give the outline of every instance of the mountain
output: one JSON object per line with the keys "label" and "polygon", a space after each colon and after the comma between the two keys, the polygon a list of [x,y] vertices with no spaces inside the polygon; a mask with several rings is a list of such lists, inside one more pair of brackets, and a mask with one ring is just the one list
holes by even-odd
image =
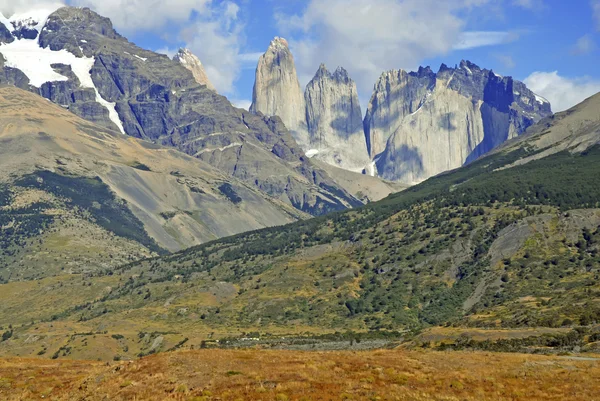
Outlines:
{"label": "mountain", "polygon": [[293,56],[285,39],[276,36],[271,42],[267,50],[259,59],[256,71],[250,111],[254,113],[260,112],[268,116],[278,116],[291,132],[298,144],[304,147],[308,146],[309,142],[306,124],[304,97],[298,80]]}
{"label": "mountain", "polygon": [[339,68],[332,74],[322,64],[303,93],[298,80],[294,59],[286,40],[282,38],[275,38],[267,50],[259,59],[253,93],[253,101],[250,111],[254,113],[258,112],[270,116],[278,115],[290,130],[299,144],[309,157],[323,161],[331,165],[361,173],[370,162],[367,153],[362,128],[362,115],[355,83],[350,79],[346,70]]}
{"label": "mountain", "polygon": [[[55,11],[39,9],[30,13],[0,19],[5,38],[0,48],[0,84],[14,86],[37,93],[83,118],[100,126],[163,146],[170,146],[202,160],[228,175],[254,186],[269,196],[287,203],[301,211],[316,215],[363,204],[328,176],[324,170],[315,167],[298,146],[279,118],[260,116],[233,107],[229,101],[204,85],[199,84],[191,71],[179,61],[138,47],[114,31],[111,21],[86,8],[64,7]],[[39,61],[31,64],[32,57]]]}
{"label": "mountain", "polygon": [[370,161],[368,157],[363,131],[362,115],[356,85],[349,77],[347,71],[341,67],[331,74],[323,63],[314,77],[307,86],[304,94],[306,105],[306,119],[309,133],[310,147],[314,157],[331,165],[354,171],[361,172]]}
{"label": "mountain", "polygon": [[462,61],[458,68],[441,67],[437,74],[432,72],[430,68],[420,68],[418,72],[388,71],[380,77],[370,101],[364,123],[370,154],[376,162],[377,171],[381,177],[409,184],[419,182],[434,175],[459,167],[476,159],[508,140],[522,134],[526,129],[551,113],[550,104],[526,88],[524,84],[509,77],[503,77],[467,61]]}
{"label": "mountain", "polygon": [[192,73],[193,76],[197,83],[201,85],[205,85],[209,89],[216,91],[216,89],[210,81],[200,60],[188,49],[179,49],[178,53],[173,57],[173,60],[179,62]]}
{"label": "mountain", "polygon": [[281,116],[287,126],[292,126],[299,143],[308,156],[347,170],[361,172],[408,185],[412,185],[442,172],[454,169],[473,161],[510,139],[522,134],[531,125],[552,114],[549,102],[530,91],[524,84],[509,77],[502,77],[465,60],[453,69],[443,65],[436,74],[428,67],[420,67],[417,72],[394,70],[383,73],[375,86],[363,120],[356,85],[341,66],[332,73],[322,64],[305,89],[303,102],[300,98],[301,91],[292,54],[285,39],[276,38],[258,63],[251,111]]}
{"label": "mountain", "polygon": [[273,225],[279,225],[310,217],[286,203],[266,195],[253,186],[227,175],[206,163],[175,150],[132,138],[93,124],[34,94],[12,87],[0,88],[0,219],[1,234],[0,251],[0,278],[14,280],[24,277],[38,277],[56,274],[62,268],[70,272],[93,271],[170,251],[175,251],[229,235]]}
{"label": "mountain", "polygon": [[[360,208],[220,239],[172,254],[78,276],[56,272],[56,276],[21,282],[9,282],[0,286],[0,320],[16,327],[9,340],[0,343],[0,353],[25,355],[40,351],[42,344],[67,356],[66,346],[86,355],[86,348],[73,340],[65,340],[65,332],[99,333],[106,343],[131,345],[133,352],[144,355],[169,348],[186,338],[194,345],[207,340],[229,341],[233,335],[252,339],[254,332],[268,333],[279,341],[284,336],[311,333],[420,330],[445,325],[448,331],[480,327],[492,331],[517,330],[524,344],[549,344],[576,338],[580,347],[594,347],[594,327],[600,320],[600,94],[570,110],[545,119],[519,137],[466,166],[436,176],[410,188]],[[29,308],[42,300],[53,307]],[[550,338],[535,333],[552,333]]]}

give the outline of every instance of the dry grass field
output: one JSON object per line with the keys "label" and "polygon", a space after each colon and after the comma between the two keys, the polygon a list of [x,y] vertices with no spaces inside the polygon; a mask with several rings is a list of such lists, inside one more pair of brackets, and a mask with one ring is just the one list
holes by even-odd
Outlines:
{"label": "dry grass field", "polygon": [[217,400],[275,400],[474,400],[600,400],[600,360],[576,360],[567,358],[516,354],[416,351],[397,350],[364,352],[307,352],[248,350],[200,350],[159,354],[130,362],[53,361],[37,359],[0,359],[0,400],[180,400],[186,401]]}

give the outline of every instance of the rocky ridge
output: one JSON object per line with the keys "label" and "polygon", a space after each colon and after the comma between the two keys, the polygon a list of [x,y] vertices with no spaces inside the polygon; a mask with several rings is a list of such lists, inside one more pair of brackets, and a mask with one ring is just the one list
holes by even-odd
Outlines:
{"label": "rocky ridge", "polygon": [[305,120],[298,124],[299,91],[293,57],[285,40],[277,37],[257,65],[252,111],[272,115],[277,114],[276,107],[266,106],[265,97],[282,111],[295,107],[293,125],[308,128],[308,140],[303,136],[300,143],[307,155],[321,160],[334,166],[378,176],[384,179],[410,185],[417,183],[441,172],[457,168],[474,160],[508,140],[524,133],[526,129],[551,113],[550,103],[529,90],[524,84],[509,77],[502,77],[487,69],[483,69],[468,61],[463,61],[453,69],[443,64],[436,74],[430,67],[421,67],[415,72],[392,70],[383,73],[376,84],[363,121],[355,84],[341,66],[332,74],[322,64],[304,91]]}
{"label": "rocky ridge", "polygon": [[524,84],[509,77],[503,77],[467,61],[463,61],[455,69],[442,65],[436,75],[430,68],[421,68],[418,72],[392,71],[383,74],[377,84],[369,105],[364,125],[371,156],[376,160],[377,171],[382,178],[411,184],[417,183],[439,173],[459,167],[476,159],[510,139],[515,138],[543,118],[552,114],[549,102],[529,90]]}
{"label": "rocky ridge", "polygon": [[306,115],[311,152],[315,152],[315,157],[329,164],[349,170],[361,172],[369,162],[363,133],[362,114],[355,82],[350,79],[346,70],[340,67],[331,74],[323,63],[314,77],[307,86],[304,94],[306,105]]}

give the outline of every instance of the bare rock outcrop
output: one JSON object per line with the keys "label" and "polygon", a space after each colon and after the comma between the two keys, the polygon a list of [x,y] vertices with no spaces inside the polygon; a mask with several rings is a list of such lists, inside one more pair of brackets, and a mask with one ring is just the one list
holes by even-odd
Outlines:
{"label": "bare rock outcrop", "polygon": [[428,68],[422,68],[417,72],[394,71],[383,74],[375,88],[364,123],[370,154],[375,160],[378,174],[385,179],[411,184],[417,183],[442,172],[457,168],[474,160],[505,142],[523,133],[526,129],[551,113],[550,103],[536,95],[522,83],[509,77],[503,77],[467,61],[463,61],[455,68],[449,68],[443,64],[436,75]]}
{"label": "bare rock outcrop", "polygon": [[189,49],[185,49],[181,48],[178,52],[172,59],[180,63],[191,72],[196,82],[207,87],[207,88],[216,92],[216,89],[209,79],[203,66],[201,62],[198,57],[193,54]]}
{"label": "bare rock outcrop", "polygon": [[285,39],[277,37],[270,43],[269,49],[260,57],[257,67],[252,102],[250,111],[254,113],[260,112],[268,116],[279,116],[285,125],[290,131],[300,146],[305,148],[309,142],[306,124],[304,96],[297,76],[294,58]]}
{"label": "bare rock outcrop", "polygon": [[329,164],[349,170],[361,172],[370,162],[363,133],[362,114],[355,82],[349,78],[347,71],[339,66],[333,74],[329,72],[323,63],[307,87],[305,93],[307,125],[310,138],[310,152],[314,154],[314,157]]}

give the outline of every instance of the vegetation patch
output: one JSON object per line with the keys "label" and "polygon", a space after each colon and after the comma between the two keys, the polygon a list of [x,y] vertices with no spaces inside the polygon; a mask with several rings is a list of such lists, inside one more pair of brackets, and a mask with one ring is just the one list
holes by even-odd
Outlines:
{"label": "vegetation patch", "polygon": [[220,192],[229,199],[232,203],[237,204],[241,203],[242,202],[242,198],[237,194],[231,185],[231,184],[227,183],[223,183],[218,187]]}
{"label": "vegetation patch", "polygon": [[117,198],[107,185],[99,178],[72,177],[61,175],[48,171],[41,171],[25,176],[15,182],[15,185],[26,188],[38,188],[63,199],[70,206],[79,208],[89,212],[97,224],[119,236],[137,241],[155,252],[165,253],[163,249],[159,247],[153,239],[148,236],[141,221],[129,210],[124,200]]}

